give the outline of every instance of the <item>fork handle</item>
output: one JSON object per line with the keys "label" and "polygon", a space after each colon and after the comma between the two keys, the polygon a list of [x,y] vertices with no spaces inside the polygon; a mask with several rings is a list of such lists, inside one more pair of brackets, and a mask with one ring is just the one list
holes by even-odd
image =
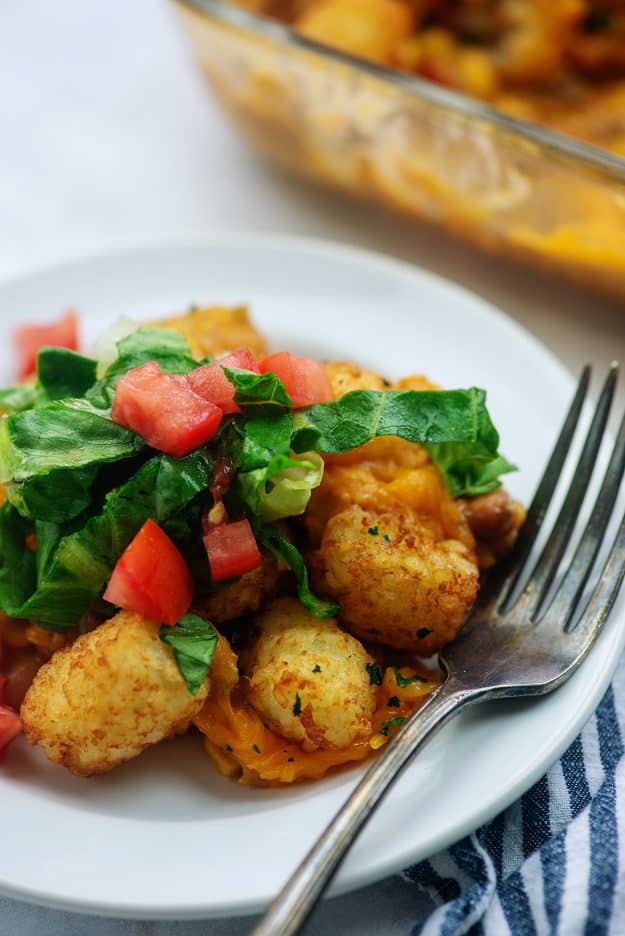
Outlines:
{"label": "fork handle", "polygon": [[483,694],[480,690],[464,688],[450,677],[404,724],[396,736],[384,749],[288,880],[250,936],[294,936],[304,924],[357,836],[388,790],[420,748],[449,720],[461,709],[479,699]]}

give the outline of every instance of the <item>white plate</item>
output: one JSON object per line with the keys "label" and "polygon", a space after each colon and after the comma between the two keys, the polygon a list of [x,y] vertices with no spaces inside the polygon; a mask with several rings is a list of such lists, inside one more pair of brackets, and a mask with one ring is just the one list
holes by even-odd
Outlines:
{"label": "white plate", "polygon": [[[340,246],[288,239],[247,237],[203,243],[135,249],[72,263],[15,280],[0,287],[0,332],[4,337],[14,323],[54,317],[68,304],[76,304],[84,314],[88,339],[119,313],[137,317],[165,315],[195,302],[248,302],[273,346],[330,358],[352,358],[392,376],[423,371],[447,387],[477,385],[488,388],[491,412],[502,433],[502,450],[523,469],[508,481],[514,494],[528,500],[568,401],[573,382],[558,362],[528,334],[476,297],[436,277],[385,258]],[[87,781],[76,779],[21,741],[13,746],[0,773],[3,846],[0,850],[0,890],[5,894],[55,906],[110,915],[169,918],[238,914],[259,910],[273,896],[354,785],[362,770],[355,769],[317,784],[281,790],[243,789],[217,775],[197,736],[163,744],[110,775]],[[606,688],[625,641],[622,610],[616,613],[584,666],[565,687],[544,700],[476,709],[442,732],[406,772],[352,850],[335,883],[333,893],[344,892],[386,876],[460,838],[509,804],[539,778],[576,735]],[[10,356],[4,341],[0,365],[7,374]]]}

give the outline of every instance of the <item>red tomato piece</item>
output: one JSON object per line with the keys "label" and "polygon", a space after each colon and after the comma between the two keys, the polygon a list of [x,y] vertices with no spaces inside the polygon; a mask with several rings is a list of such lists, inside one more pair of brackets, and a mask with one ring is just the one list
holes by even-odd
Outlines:
{"label": "red tomato piece", "polygon": [[212,579],[217,582],[238,577],[261,566],[262,558],[248,519],[225,523],[207,529],[203,539],[208,558]]}
{"label": "red tomato piece", "polygon": [[0,762],[3,760],[5,751],[8,746],[21,731],[21,724],[19,716],[15,711],[7,706],[0,704]]}
{"label": "red tomato piece", "polygon": [[21,380],[36,373],[36,364],[38,351],[44,346],[64,347],[73,350],[78,350],[78,319],[75,311],[70,310],[54,322],[46,324],[36,324],[19,326],[13,331],[12,340],[18,357],[18,375]]}
{"label": "red tomato piece", "polygon": [[181,457],[203,445],[214,436],[221,422],[223,414],[222,410],[196,394],[189,385],[186,376],[163,373],[156,362],[150,362],[127,372],[117,383],[111,414],[113,421],[132,429],[144,438],[149,446],[176,457]]}
{"label": "red tomato piece", "polygon": [[219,357],[212,363],[217,363],[222,367],[236,368],[248,370],[256,373],[260,373],[259,367],[253,354],[248,348],[241,348],[229,354]]}
{"label": "red tomato piece", "polygon": [[247,349],[241,349],[196,369],[188,375],[188,382],[194,392],[204,399],[221,408],[224,413],[237,413],[241,411],[234,401],[234,388],[223,371],[223,367],[243,369],[260,373],[258,366],[251,352]]}
{"label": "red tomato piece", "polygon": [[174,543],[152,519],[148,519],[117,562],[103,598],[115,605],[169,625],[174,625],[189,609],[193,595],[194,583],[186,562]]}
{"label": "red tomato piece", "polygon": [[293,355],[288,352],[281,352],[265,358],[258,363],[262,373],[273,372],[282,382],[292,400],[294,409],[306,407],[317,403],[328,402],[334,399],[332,388],[325,366],[320,362],[310,358]]}

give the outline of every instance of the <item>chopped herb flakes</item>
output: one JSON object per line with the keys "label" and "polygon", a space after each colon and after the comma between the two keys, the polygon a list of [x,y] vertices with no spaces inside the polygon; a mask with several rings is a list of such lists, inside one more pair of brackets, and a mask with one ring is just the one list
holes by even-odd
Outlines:
{"label": "chopped herb flakes", "polygon": [[287,760],[287,763],[291,763],[295,762],[295,758],[291,757],[290,756]]}
{"label": "chopped herb flakes", "polygon": [[424,627],[419,629],[416,633],[417,638],[421,640],[425,638],[430,635],[433,631],[429,628]]}
{"label": "chopped herb flakes", "polygon": [[384,736],[388,736],[390,728],[399,726],[403,724],[406,720],[406,718],[402,716],[398,716],[390,720],[382,722],[382,726],[380,732],[380,734]]}
{"label": "chopped herb flakes", "polygon": [[397,696],[393,696],[388,699],[387,705],[390,707],[399,707],[400,705],[400,701],[398,697]]}
{"label": "chopped herb flakes", "polygon": [[384,534],[383,538],[386,542],[390,544],[391,543],[391,539],[389,535],[388,534]]}
{"label": "chopped herb flakes", "polygon": [[314,673],[319,673],[322,671],[320,665],[318,664],[316,664],[312,671]]}
{"label": "chopped herb flakes", "polygon": [[401,688],[405,688],[412,683],[419,682],[424,683],[428,682],[425,678],[418,674],[405,678],[395,666],[393,669],[397,685]]}
{"label": "chopped herb flakes", "polygon": [[376,663],[366,663],[366,669],[369,675],[370,685],[382,685],[382,672],[380,666]]}
{"label": "chopped herb flakes", "polygon": [[225,749],[227,753],[232,753],[233,749],[231,746],[232,745],[227,744]]}
{"label": "chopped herb flakes", "polygon": [[302,708],[301,703],[301,698],[298,692],[295,697],[295,702],[293,706],[293,715],[297,717],[301,715]]}
{"label": "chopped herb flakes", "polygon": [[369,528],[368,529],[368,534],[372,536],[377,536],[379,533],[379,527],[376,525]]}
{"label": "chopped herb flakes", "polygon": [[259,746],[255,744],[252,746],[254,751],[258,754],[262,753],[261,752],[259,747],[257,747]]}

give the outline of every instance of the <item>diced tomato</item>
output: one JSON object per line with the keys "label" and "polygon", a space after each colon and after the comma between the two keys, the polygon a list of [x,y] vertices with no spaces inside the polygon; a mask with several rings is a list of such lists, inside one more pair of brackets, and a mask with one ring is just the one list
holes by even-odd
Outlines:
{"label": "diced tomato", "polygon": [[305,357],[296,356],[287,352],[282,352],[265,358],[259,362],[260,373],[273,372],[281,380],[292,400],[295,409],[333,400],[334,396],[329,378],[325,367],[321,362]]}
{"label": "diced tomato", "polygon": [[262,559],[248,519],[225,523],[208,528],[203,538],[208,558],[212,579],[217,582],[238,577],[261,566]]}
{"label": "diced tomato", "polygon": [[243,369],[260,373],[258,366],[251,352],[247,349],[241,349],[233,353],[202,366],[191,372],[188,376],[189,384],[195,393],[222,409],[224,413],[238,413],[241,409],[234,403],[234,388],[223,371],[223,367]]}
{"label": "diced tomato", "polygon": [[180,458],[209,441],[215,434],[221,422],[223,414],[221,409],[196,394],[189,385],[185,376],[163,373],[156,362],[150,362],[127,372],[117,383],[111,414],[113,421],[132,429],[144,438],[151,447]]}
{"label": "diced tomato", "polygon": [[251,351],[247,348],[241,348],[229,354],[219,357],[212,363],[217,363],[222,367],[245,369],[256,373],[260,373],[259,367],[255,358]]}
{"label": "diced tomato", "polygon": [[12,339],[18,358],[18,365],[17,369],[19,378],[23,379],[30,376],[36,372],[36,364],[38,351],[45,346],[65,347],[74,350],[78,350],[78,322],[76,312],[71,309],[55,322],[44,324],[21,325],[13,331]]}
{"label": "diced tomato", "polygon": [[5,751],[8,746],[21,731],[21,724],[19,716],[14,710],[5,705],[0,704],[0,762],[3,760]]}
{"label": "diced tomato", "polygon": [[187,564],[175,544],[153,520],[148,519],[117,562],[103,598],[115,605],[169,625],[174,625],[189,609],[193,594],[193,580]]}

